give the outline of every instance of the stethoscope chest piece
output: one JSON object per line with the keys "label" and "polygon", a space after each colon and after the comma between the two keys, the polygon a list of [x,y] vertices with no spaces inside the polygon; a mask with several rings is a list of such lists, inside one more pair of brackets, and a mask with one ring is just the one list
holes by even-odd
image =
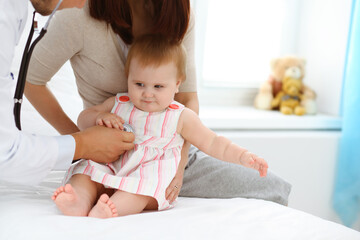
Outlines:
{"label": "stethoscope chest piece", "polygon": [[124,130],[124,131],[129,132],[135,133],[134,132],[134,131],[130,124],[125,123],[123,124]]}

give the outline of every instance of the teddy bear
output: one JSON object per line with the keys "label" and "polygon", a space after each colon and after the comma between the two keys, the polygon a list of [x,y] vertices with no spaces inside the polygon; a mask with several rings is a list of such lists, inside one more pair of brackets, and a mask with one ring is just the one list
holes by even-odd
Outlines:
{"label": "teddy bear", "polygon": [[312,90],[306,86],[304,86],[302,102],[301,100],[301,106],[303,106],[306,110],[306,114],[311,114],[313,115],[317,113],[317,108],[315,100],[316,98],[316,93]]}
{"label": "teddy bear", "polygon": [[280,112],[287,115],[294,114],[298,115],[300,116],[305,114],[305,109],[300,103],[303,97],[303,95],[301,92],[303,85],[302,81],[298,78],[294,78],[289,76],[290,77],[285,77],[282,84],[282,90],[279,91],[276,95],[271,102],[271,106],[274,110],[274,108],[279,108]]}
{"label": "teddy bear", "polygon": [[[260,87],[259,91],[255,97],[254,106],[259,109],[268,110],[274,109],[271,103],[274,98],[282,89],[283,80],[288,77],[302,81],[304,77],[306,60],[295,56],[286,56],[277,58],[271,60],[270,65],[271,69],[271,73],[267,81],[264,82]],[[315,102],[316,98],[316,93],[310,88],[302,83],[302,88],[300,92],[303,96],[303,98],[300,103],[305,109],[305,114],[316,114],[317,111]]]}

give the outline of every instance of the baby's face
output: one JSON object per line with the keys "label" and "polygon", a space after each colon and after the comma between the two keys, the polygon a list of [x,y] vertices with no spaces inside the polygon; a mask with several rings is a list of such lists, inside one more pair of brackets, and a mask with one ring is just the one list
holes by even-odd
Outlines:
{"label": "baby's face", "polygon": [[150,112],[157,112],[162,111],[168,107],[174,99],[174,95],[178,92],[180,81],[177,77],[177,69],[174,63],[171,62],[157,67],[149,66],[144,67],[138,64],[138,62],[135,57],[131,62],[129,70],[128,83],[128,92],[130,99],[137,108],[143,111]]}

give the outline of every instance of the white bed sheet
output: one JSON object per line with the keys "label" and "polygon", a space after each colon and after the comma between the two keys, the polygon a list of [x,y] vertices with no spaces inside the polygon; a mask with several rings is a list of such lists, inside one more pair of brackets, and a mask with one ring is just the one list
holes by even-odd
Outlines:
{"label": "white bed sheet", "polygon": [[236,198],[232,199],[217,199],[179,198],[177,206],[172,209],[160,212],[154,211],[130,216],[107,219],[99,219],[84,217],[73,217],[63,216],[57,209],[51,198],[52,193],[60,184],[64,172],[52,172],[40,186],[34,187],[16,185],[2,182],[0,184],[0,240],[33,239],[50,239],[54,240],[73,239],[277,239],[299,239],[303,240],[312,239],[334,239],[345,240],[360,239],[360,233],[349,228],[343,226],[288,207],[262,200]]}

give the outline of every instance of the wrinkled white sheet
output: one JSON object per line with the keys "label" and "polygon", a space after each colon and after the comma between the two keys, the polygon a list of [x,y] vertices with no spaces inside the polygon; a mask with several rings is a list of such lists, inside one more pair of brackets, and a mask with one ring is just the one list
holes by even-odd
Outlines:
{"label": "wrinkled white sheet", "polygon": [[36,187],[23,186],[0,182],[0,240],[35,239],[49,239],[53,240],[74,239],[203,239],[297,239],[305,240],[312,239],[334,239],[345,240],[360,239],[360,233],[344,226],[322,219],[306,213],[270,202],[260,200],[236,198],[232,199],[217,199],[179,198],[177,206],[173,209],[159,212],[148,212],[140,214],[103,220],[85,217],[71,217],[63,216],[58,210],[50,198],[53,192],[60,184],[64,172],[53,172],[40,186]]}

